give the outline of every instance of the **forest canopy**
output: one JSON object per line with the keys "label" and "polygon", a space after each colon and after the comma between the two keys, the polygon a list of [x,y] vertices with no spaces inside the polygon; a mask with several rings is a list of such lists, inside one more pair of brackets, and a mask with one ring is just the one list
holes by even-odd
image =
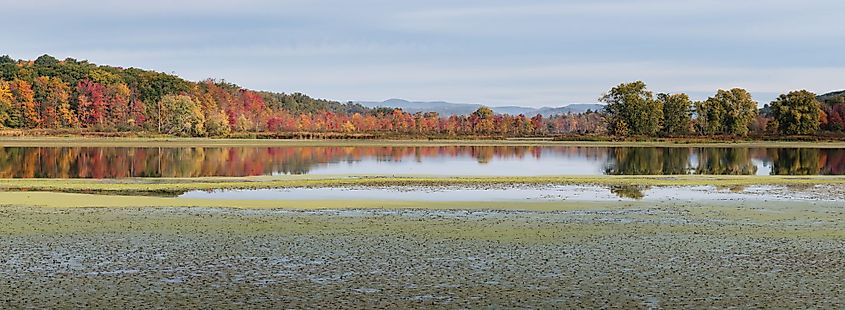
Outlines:
{"label": "forest canopy", "polygon": [[619,84],[599,99],[608,104],[604,110],[550,116],[496,114],[485,106],[468,115],[440,115],[435,112],[410,113],[394,108],[368,108],[356,103],[313,98],[301,93],[283,93],[249,90],[224,80],[207,79],[196,83],[171,74],[141,69],[98,65],[73,58],[58,59],[45,54],[34,60],[16,60],[6,55],[0,57],[0,128],[33,129],[71,129],[100,132],[148,132],[180,136],[229,136],[235,133],[325,133],[428,136],[500,136],[595,135],[638,136],[737,136],[773,134],[792,135],[814,134],[818,131],[845,131],[845,91],[817,96],[807,91],[791,92],[760,109],[748,91],[738,88],[719,90],[709,98],[695,103],[685,94],[652,93],[642,81]]}

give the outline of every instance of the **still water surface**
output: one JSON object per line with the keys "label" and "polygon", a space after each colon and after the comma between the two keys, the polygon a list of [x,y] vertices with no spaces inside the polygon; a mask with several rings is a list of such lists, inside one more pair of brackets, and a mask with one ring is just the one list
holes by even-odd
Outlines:
{"label": "still water surface", "polygon": [[299,188],[277,189],[188,191],[178,198],[245,200],[322,200],[433,201],[523,201],[530,202],[553,201],[605,201],[628,200],[688,202],[700,201],[844,201],[840,191],[831,191],[830,185],[821,185],[805,188],[794,188],[764,185],[730,188],[719,188],[711,186],[677,186],[655,187],[629,186],[561,185],[545,185],[541,186],[515,186],[484,188],[446,187],[429,188],[425,187],[360,187],[338,188]]}
{"label": "still water surface", "polygon": [[693,174],[738,175],[845,175],[845,149],[816,148],[682,147],[596,147],[550,146],[298,146],[294,147],[179,147],[175,148],[123,147],[0,147],[0,178],[90,178],[244,176],[303,174],[351,175],[360,174],[401,175],[484,176],[587,175],[670,175]]}

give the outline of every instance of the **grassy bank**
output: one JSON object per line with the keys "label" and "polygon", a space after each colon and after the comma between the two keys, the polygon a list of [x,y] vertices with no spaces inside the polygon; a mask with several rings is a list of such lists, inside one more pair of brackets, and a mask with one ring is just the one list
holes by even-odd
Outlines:
{"label": "grassy bank", "polygon": [[618,146],[633,147],[758,147],[823,148],[845,148],[845,141],[804,142],[800,141],[765,141],[677,140],[653,141],[559,141],[548,139],[512,139],[490,140],[416,140],[412,139],[392,140],[294,140],[262,139],[225,139],[154,137],[150,138],[119,137],[0,137],[0,147],[88,147],[92,146],[111,147],[228,147],[315,146],[476,146],[581,146],[604,147]]}
{"label": "grassy bank", "polygon": [[395,186],[420,187],[460,186],[477,187],[523,185],[578,185],[623,186],[692,186],[707,185],[721,187],[737,187],[753,185],[769,185],[802,186],[821,184],[845,184],[845,176],[722,176],[685,175],[681,176],[552,176],[530,177],[437,177],[415,176],[396,177],[390,176],[317,176],[250,177],[230,178],[140,178],[118,179],[0,179],[0,190],[13,191],[41,191],[135,195],[176,195],[192,190],[297,188],[306,187],[352,187],[359,186],[372,187]]}
{"label": "grassy bank", "polygon": [[44,192],[0,192],[0,206],[27,206],[51,208],[122,208],[167,207],[192,207],[215,208],[314,210],[327,209],[394,209],[461,210],[506,210],[549,211],[607,209],[616,209],[647,205],[640,202],[630,202],[622,203],[610,201],[581,202],[563,201],[523,202],[440,202],[377,200],[231,200],[205,199],[186,199],[162,197],[97,195],[87,194]]}

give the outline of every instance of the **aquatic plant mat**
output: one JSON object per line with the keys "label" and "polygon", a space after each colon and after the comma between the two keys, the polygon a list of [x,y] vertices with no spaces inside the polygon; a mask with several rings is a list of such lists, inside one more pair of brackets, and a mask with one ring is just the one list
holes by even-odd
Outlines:
{"label": "aquatic plant mat", "polygon": [[[378,210],[378,202],[249,202],[50,193],[18,192],[0,194],[0,308],[161,308],[401,308],[432,307],[465,308],[600,308],[605,307],[724,308],[842,308],[845,298],[845,205],[822,201],[774,202],[727,201],[700,203],[643,202],[457,203],[394,202]],[[225,208],[224,202],[240,208]]]}
{"label": "aquatic plant mat", "polygon": [[432,187],[453,186],[469,186],[473,187],[523,185],[591,185],[614,186],[701,186],[736,187],[756,185],[809,186],[821,184],[834,185],[845,185],[845,176],[723,176],[701,175],[659,176],[550,176],[528,177],[472,177],[343,175],[339,176],[287,175],[285,176],[230,177],[164,178],[88,179],[0,179],[0,190],[11,191],[45,191],[79,193],[89,193],[140,196],[146,195],[161,196],[175,196],[194,190],[256,189],[322,187],[334,187],[339,188],[359,186],[377,187],[382,186]]}

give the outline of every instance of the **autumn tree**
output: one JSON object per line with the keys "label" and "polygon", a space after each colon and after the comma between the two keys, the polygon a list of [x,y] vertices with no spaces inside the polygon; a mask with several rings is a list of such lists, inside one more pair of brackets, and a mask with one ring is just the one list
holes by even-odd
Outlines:
{"label": "autumn tree", "polygon": [[205,123],[205,128],[209,136],[216,137],[222,137],[227,136],[230,132],[230,125],[229,127],[227,116],[224,111],[220,110],[206,112]]}
{"label": "autumn tree", "polygon": [[687,94],[668,94],[662,93],[657,95],[657,99],[663,107],[663,124],[661,132],[665,135],[687,135],[691,130],[692,106],[692,102]]}
{"label": "autumn tree", "polygon": [[204,125],[205,121],[203,114],[196,102],[189,96],[183,95],[167,95],[162,97],[160,102],[161,112],[161,132],[163,133],[181,136],[202,136],[206,134]]}
{"label": "autumn tree", "polygon": [[107,112],[110,124],[112,124],[116,129],[123,130],[127,130],[134,126],[134,121],[131,116],[131,108],[130,104],[131,96],[131,90],[123,83],[115,83],[107,86],[107,99],[108,97]]}
{"label": "autumn tree", "polygon": [[488,107],[482,106],[472,113],[473,122],[476,131],[482,133],[491,133],[494,128],[494,112]]}
{"label": "autumn tree", "polygon": [[135,95],[130,94],[130,117],[128,121],[130,125],[135,127],[144,128],[144,126],[148,117],[147,116],[146,106],[143,101],[137,100]]}
{"label": "autumn tree", "polygon": [[11,127],[20,128],[36,128],[39,124],[40,120],[34,97],[35,96],[31,84],[24,80],[14,79],[10,85],[11,91],[14,97],[14,105],[10,114],[9,123]]}
{"label": "autumn tree", "polygon": [[39,124],[42,128],[76,127],[77,119],[73,110],[71,109],[69,100],[70,92],[68,85],[57,78],[43,76],[36,79],[33,89],[39,112],[40,120]]}
{"label": "autumn tree", "polygon": [[544,126],[544,119],[542,115],[540,114],[536,114],[535,116],[530,119],[530,126],[532,127],[534,135],[535,134],[545,134],[546,132],[546,126]]}
{"label": "autumn tree", "polygon": [[838,131],[845,130],[845,103],[835,103],[830,105],[826,105],[824,109],[826,116],[825,129],[829,130]]}
{"label": "autumn tree", "polygon": [[0,79],[0,127],[8,127],[9,125],[10,116],[13,110],[13,103],[14,99],[11,90],[11,86],[6,82]]}
{"label": "autumn tree", "polygon": [[99,83],[86,79],[78,83],[77,87],[78,98],[77,111],[79,119],[84,127],[91,127],[104,128],[108,119],[107,110],[107,100],[106,87]]}
{"label": "autumn tree", "polygon": [[246,90],[241,90],[242,106],[242,114],[247,120],[250,125],[249,128],[243,128],[243,131],[259,131],[263,130],[261,125],[265,123],[265,119],[267,115],[267,107],[262,96],[254,91]]}
{"label": "autumn tree", "polygon": [[236,121],[236,128],[235,126],[236,131],[241,132],[246,132],[251,131],[253,127],[254,129],[254,125],[253,121],[243,114],[239,115]]}
{"label": "autumn tree", "polygon": [[648,91],[644,82],[640,81],[629,83],[623,83],[613,88],[606,94],[599,99],[607,104],[605,111],[609,119],[609,129],[612,134],[624,136],[631,135],[655,136],[661,128],[661,123],[663,119],[663,111],[662,102],[653,98],[652,92]]}

